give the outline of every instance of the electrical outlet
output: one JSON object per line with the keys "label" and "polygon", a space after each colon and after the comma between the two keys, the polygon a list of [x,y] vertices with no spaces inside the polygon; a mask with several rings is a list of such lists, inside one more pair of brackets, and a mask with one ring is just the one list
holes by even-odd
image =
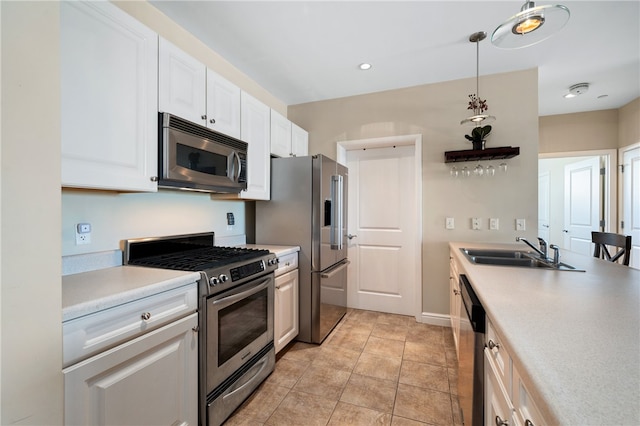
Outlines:
{"label": "electrical outlet", "polygon": [[78,223],[75,227],[76,245],[91,244],[91,223]]}
{"label": "electrical outlet", "polygon": [[455,229],[455,225],[454,218],[451,217],[447,217],[446,219],[446,223],[445,225],[446,229],[450,230]]}
{"label": "electrical outlet", "polygon": [[492,230],[498,230],[499,228],[499,219],[497,218],[490,218],[489,223],[489,229]]}
{"label": "electrical outlet", "polygon": [[516,231],[524,231],[526,230],[526,226],[525,219],[516,219]]}
{"label": "electrical outlet", "polygon": [[472,218],[471,221],[472,225],[472,229],[475,230],[480,230],[480,222],[481,222],[479,218]]}

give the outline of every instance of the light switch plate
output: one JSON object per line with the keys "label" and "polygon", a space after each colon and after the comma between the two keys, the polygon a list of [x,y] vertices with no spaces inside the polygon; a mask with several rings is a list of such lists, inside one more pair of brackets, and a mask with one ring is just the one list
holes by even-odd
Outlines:
{"label": "light switch plate", "polygon": [[480,230],[480,219],[478,218],[473,218],[471,219],[472,229],[475,230]]}
{"label": "light switch plate", "polygon": [[499,228],[499,219],[497,218],[490,218],[489,221],[489,229],[492,230],[498,230]]}
{"label": "light switch plate", "polygon": [[454,218],[450,217],[447,217],[445,227],[450,230],[455,229],[455,225]]}
{"label": "light switch plate", "polygon": [[525,219],[516,219],[516,231],[524,231],[526,230],[526,226]]}

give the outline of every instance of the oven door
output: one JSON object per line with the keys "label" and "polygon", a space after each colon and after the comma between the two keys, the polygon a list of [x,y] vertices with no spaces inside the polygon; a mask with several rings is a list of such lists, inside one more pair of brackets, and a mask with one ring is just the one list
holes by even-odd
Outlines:
{"label": "oven door", "polygon": [[274,334],[273,328],[274,308],[274,274],[272,273],[207,299],[206,325],[207,393],[213,390],[239,369],[256,354],[273,340]]}

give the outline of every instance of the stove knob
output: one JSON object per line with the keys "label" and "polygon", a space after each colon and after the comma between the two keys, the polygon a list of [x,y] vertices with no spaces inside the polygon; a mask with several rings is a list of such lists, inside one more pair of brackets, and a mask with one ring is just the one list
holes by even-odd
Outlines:
{"label": "stove knob", "polygon": [[222,283],[223,283],[227,281],[228,279],[228,277],[224,274],[220,274],[218,278],[221,284]]}
{"label": "stove knob", "polygon": [[216,286],[220,282],[218,278],[219,277],[211,277],[209,281],[211,286]]}

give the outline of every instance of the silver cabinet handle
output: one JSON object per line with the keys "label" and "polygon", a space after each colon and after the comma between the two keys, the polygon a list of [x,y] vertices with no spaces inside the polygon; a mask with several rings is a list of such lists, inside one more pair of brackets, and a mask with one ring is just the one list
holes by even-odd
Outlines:
{"label": "silver cabinet handle", "polygon": [[454,296],[455,294],[456,296],[460,294],[460,293],[457,289],[453,289]]}
{"label": "silver cabinet handle", "polygon": [[156,176],[151,176],[150,178],[151,182],[156,182],[158,181],[158,177]]}
{"label": "silver cabinet handle", "polygon": [[531,420],[527,419],[525,421],[525,426],[534,426],[534,424]]}
{"label": "silver cabinet handle", "polygon": [[199,332],[199,326],[194,326],[193,328],[192,326],[192,331],[196,333]]}
{"label": "silver cabinet handle", "polygon": [[499,417],[501,416],[496,415],[495,422],[496,426],[508,426],[509,424],[508,420],[504,420]]}
{"label": "silver cabinet handle", "polygon": [[215,124],[216,122],[217,121],[213,118],[212,118],[208,121],[212,124]]}
{"label": "silver cabinet handle", "polygon": [[149,312],[144,312],[143,314],[142,312],[141,318],[142,320],[147,321],[151,318],[151,313]]}
{"label": "silver cabinet handle", "polygon": [[357,235],[349,234],[347,236],[349,240],[350,240],[357,237]]}
{"label": "silver cabinet handle", "polygon": [[499,350],[500,348],[500,344],[494,342],[493,340],[489,340],[488,344],[487,345],[490,350],[493,350],[495,348]]}
{"label": "silver cabinet handle", "polygon": [[207,116],[206,115],[202,115],[201,118],[202,120],[206,120],[207,118]]}

